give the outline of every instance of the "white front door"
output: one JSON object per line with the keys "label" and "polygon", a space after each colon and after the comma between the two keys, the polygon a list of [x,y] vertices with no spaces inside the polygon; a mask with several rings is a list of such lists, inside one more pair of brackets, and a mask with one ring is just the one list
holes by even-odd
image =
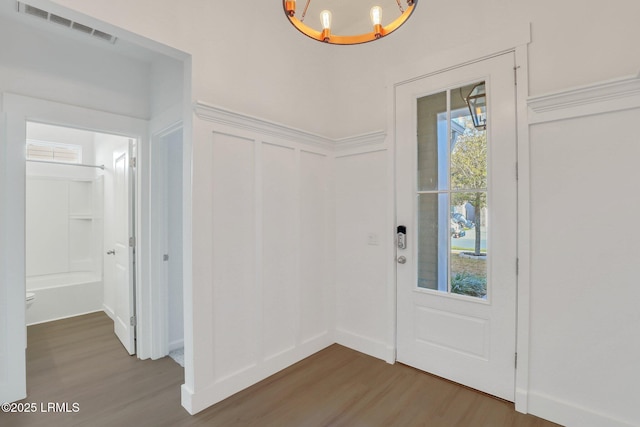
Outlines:
{"label": "white front door", "polygon": [[[398,361],[510,401],[514,400],[515,383],[517,222],[515,85],[514,80],[514,55],[509,53],[479,62],[423,77],[396,86],[395,104],[396,126],[396,177],[397,225],[406,227],[406,248],[397,248],[397,357]],[[471,112],[480,118],[475,126]]]}
{"label": "white front door", "polygon": [[115,317],[114,326],[115,332],[129,354],[135,354],[135,319],[134,264],[133,266],[135,243],[133,225],[133,206],[134,170],[130,162],[132,147],[130,144],[128,151],[114,153],[114,192],[115,272],[116,298],[114,311]]}

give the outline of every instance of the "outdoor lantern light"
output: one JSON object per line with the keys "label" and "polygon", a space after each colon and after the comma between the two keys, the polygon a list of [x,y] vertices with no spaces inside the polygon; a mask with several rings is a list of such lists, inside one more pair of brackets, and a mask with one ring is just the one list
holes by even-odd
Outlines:
{"label": "outdoor lantern light", "polygon": [[473,123],[475,128],[481,130],[486,130],[487,110],[485,81],[474,86],[466,98],[466,102],[472,117]]}

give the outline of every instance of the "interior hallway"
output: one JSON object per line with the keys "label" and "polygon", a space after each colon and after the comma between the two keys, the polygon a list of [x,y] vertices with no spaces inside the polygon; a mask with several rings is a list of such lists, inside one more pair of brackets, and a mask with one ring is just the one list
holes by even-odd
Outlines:
{"label": "interior hallway", "polygon": [[24,402],[34,403],[67,402],[71,411],[74,401],[79,405],[78,413],[0,413],[0,426],[225,426],[350,426],[507,427],[550,427],[558,425],[532,416],[514,412],[513,405],[399,364],[393,365],[338,345],[334,345],[247,389],[192,417],[180,406],[180,386],[183,382],[183,369],[168,357],[154,361],[128,356],[113,332],[113,323],[103,312],[28,327],[27,376],[28,397]]}

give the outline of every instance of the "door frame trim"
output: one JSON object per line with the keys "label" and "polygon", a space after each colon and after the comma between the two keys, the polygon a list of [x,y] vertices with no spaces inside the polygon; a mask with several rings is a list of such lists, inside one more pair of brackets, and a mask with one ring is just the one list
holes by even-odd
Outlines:
{"label": "door frame trim", "polygon": [[[147,153],[146,147],[148,139],[148,122],[145,120],[53,101],[5,92],[2,96],[2,110],[9,114],[17,120],[32,121],[67,127],[74,127],[80,129],[129,137],[138,141],[136,154],[139,159]],[[140,183],[146,182],[142,178],[145,169],[137,166],[135,174],[138,192],[134,201],[134,209],[135,236],[137,242],[142,242],[145,236],[141,231],[141,223],[142,205],[140,195],[144,193]],[[143,268],[136,268],[135,287],[136,308],[137,318],[143,318],[147,308],[140,302],[145,300],[150,290],[145,288],[141,279]],[[17,203],[11,211],[12,218],[18,215],[24,216],[24,203],[25,197],[24,184],[14,199]],[[149,350],[138,342],[137,349],[137,356],[142,359],[148,358]],[[149,326],[142,322],[138,322],[137,333],[143,335],[148,333]],[[138,250],[135,257],[136,266],[143,266],[145,261],[142,256],[142,251]],[[19,265],[24,265],[25,254],[23,250],[18,256],[23,262]],[[21,301],[8,302],[17,306],[23,305]],[[25,171],[25,162],[23,158],[20,170]],[[16,181],[19,185],[24,182],[24,176]],[[24,294],[25,277],[22,273],[22,284]],[[23,239],[18,247],[24,247]],[[26,327],[24,330],[26,338]],[[13,269],[18,267],[9,267]]]}
{"label": "door frame trim", "polygon": [[167,190],[163,185],[159,185],[158,180],[166,173],[165,166],[162,162],[167,148],[163,141],[168,135],[178,131],[183,132],[183,145],[184,143],[184,124],[182,119],[178,120],[173,119],[179,116],[179,108],[172,114],[150,122],[150,137],[149,156],[150,174],[149,183],[150,211],[155,213],[148,217],[150,230],[148,251],[150,255],[150,279],[154,285],[155,292],[151,296],[149,307],[149,313],[153,327],[148,337],[150,352],[150,358],[154,360],[168,355],[170,350],[168,338],[169,328],[168,322],[169,310],[166,304],[169,291],[168,279],[166,275],[166,262],[162,259],[167,249],[167,236],[166,232],[167,218],[166,214],[167,202]]}
{"label": "door frame trim", "polygon": [[[513,75],[517,83],[515,104],[516,108],[516,142],[518,169],[517,192],[517,212],[518,216],[517,235],[517,252],[518,262],[516,314],[516,343],[517,363],[515,377],[515,410],[524,413],[528,413],[530,322],[530,195],[529,137],[527,101],[528,97],[528,45],[531,41],[530,22],[516,24],[468,45],[414,61],[389,72],[386,83],[388,109],[387,113],[388,145],[390,152],[388,158],[390,175],[389,210],[387,214],[389,232],[394,234],[391,241],[395,242],[396,210],[396,140],[395,106],[396,96],[396,87],[417,80],[509,52],[513,52],[516,64]],[[393,347],[393,360],[387,360],[388,363],[395,363],[397,346],[397,277],[396,248],[394,244],[389,246],[387,255],[388,263],[388,271],[387,340]]]}

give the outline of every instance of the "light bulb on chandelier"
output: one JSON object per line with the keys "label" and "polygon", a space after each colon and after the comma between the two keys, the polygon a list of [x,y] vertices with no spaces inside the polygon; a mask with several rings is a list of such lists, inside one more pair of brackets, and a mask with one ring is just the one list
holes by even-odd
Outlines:
{"label": "light bulb on chandelier", "polygon": [[323,10],[320,15],[321,30],[317,30],[308,25],[304,22],[311,0],[307,0],[304,8],[298,19],[296,11],[296,0],[283,0],[283,5],[285,13],[291,24],[304,34],[313,39],[330,44],[338,44],[347,45],[364,43],[377,40],[393,32],[405,23],[413,12],[417,4],[417,0],[406,0],[406,9],[402,7],[401,0],[396,0],[400,15],[387,25],[383,25],[383,9],[379,6],[373,6],[370,10],[370,15],[372,31],[366,33],[351,35],[344,35],[332,34],[332,12],[328,10]]}

